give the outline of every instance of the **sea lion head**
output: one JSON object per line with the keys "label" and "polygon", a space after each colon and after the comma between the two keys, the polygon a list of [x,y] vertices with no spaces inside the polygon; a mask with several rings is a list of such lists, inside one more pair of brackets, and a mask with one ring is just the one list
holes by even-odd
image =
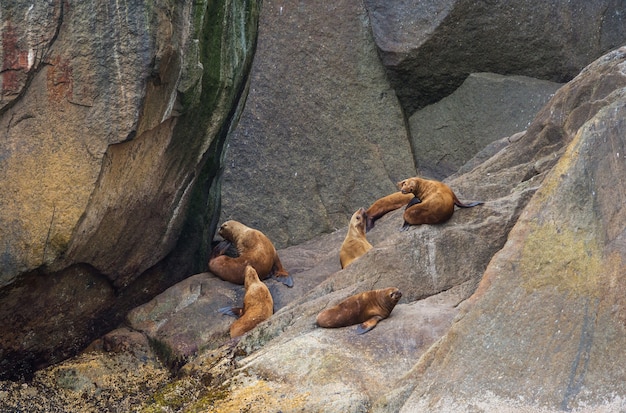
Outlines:
{"label": "sea lion head", "polygon": [[232,241],[237,238],[237,234],[240,234],[243,230],[247,228],[246,226],[237,221],[232,220],[228,220],[223,223],[218,230],[218,234],[224,239]]}
{"label": "sea lion head", "polygon": [[389,287],[385,292],[390,302],[392,302],[394,306],[401,299],[402,295],[401,291],[397,288],[393,287]]}
{"label": "sea lion head", "polygon": [[377,296],[376,300],[382,308],[385,308],[390,314],[402,296],[401,292],[398,288],[390,287],[379,290],[376,290]]}
{"label": "sea lion head", "polygon": [[355,212],[352,216],[350,220],[350,226],[352,227],[359,228],[365,230],[367,216],[366,212],[364,208],[361,208]]}
{"label": "sea lion head", "polygon": [[414,193],[415,190],[417,186],[417,180],[413,178],[409,178],[404,180],[397,183],[397,187],[403,194]]}

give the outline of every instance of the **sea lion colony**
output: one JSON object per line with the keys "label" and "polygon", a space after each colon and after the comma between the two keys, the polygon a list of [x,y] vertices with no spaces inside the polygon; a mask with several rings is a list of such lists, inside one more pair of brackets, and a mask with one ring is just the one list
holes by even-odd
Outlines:
{"label": "sea lion colony", "polygon": [[[209,261],[209,270],[218,277],[233,283],[245,285],[244,307],[226,307],[219,310],[223,314],[239,317],[230,327],[231,338],[240,337],[273,314],[273,301],[270,293],[262,280],[272,277],[289,287],[293,287],[293,279],[284,268],[272,243],[263,233],[231,219],[223,223],[218,232],[223,239],[212,250]],[[437,224],[447,221],[453,214],[455,205],[465,209],[483,204],[482,202],[461,203],[449,186],[442,182],[413,177],[397,183],[399,191],[378,199],[365,211],[362,207],[352,215],[347,233],[340,250],[340,262],[343,269],[373,248],[364,235],[374,227],[374,222],[387,213],[405,206],[404,222],[400,230],[407,230],[410,225]],[[378,322],[388,317],[403,294],[396,288],[390,288],[367,291],[354,295],[319,313],[316,320],[317,326],[329,328],[357,325],[357,334],[362,334],[374,328]]]}

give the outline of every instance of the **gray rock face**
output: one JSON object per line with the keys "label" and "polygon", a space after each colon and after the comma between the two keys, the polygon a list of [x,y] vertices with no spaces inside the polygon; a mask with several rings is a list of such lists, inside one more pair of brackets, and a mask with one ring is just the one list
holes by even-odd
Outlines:
{"label": "gray rock face", "polygon": [[376,411],[418,411],[447,412],[461,407],[480,404],[494,407],[507,400],[514,405],[525,404],[539,405],[560,411],[605,406],[606,411],[623,411],[626,387],[621,379],[624,354],[619,349],[626,344],[624,288],[626,219],[623,184],[618,177],[626,175],[626,164],[622,159],[626,144],[623,118],[626,95],[626,49],[622,48],[596,61],[559,92],[534,124],[552,132],[541,140],[547,144],[549,135],[554,145],[560,145],[556,129],[560,124],[561,142],[566,144],[558,162],[552,169],[512,230],[506,245],[491,261],[475,294],[463,304],[459,318],[445,337],[422,358],[407,377],[409,384],[393,393]]}
{"label": "gray rock face", "polygon": [[415,112],[409,119],[411,142],[416,164],[422,174],[438,179],[443,179],[455,172],[486,146],[504,137],[508,137],[527,128],[537,113],[553,95],[562,84],[518,76],[505,76],[489,73],[471,73],[455,92],[436,103]]}
{"label": "gray rock face", "polygon": [[[415,227],[400,233],[401,209],[382,218],[367,236],[374,248],[342,271],[323,263],[337,262],[343,230],[304,245],[278,251],[287,267],[298,257],[309,264],[291,267],[296,285],[315,273],[320,283],[283,307],[239,342],[236,350],[248,356],[238,360],[230,395],[222,406],[244,406],[256,400],[308,411],[392,412],[403,411],[471,411],[471,406],[482,405],[487,412],[504,405],[528,410],[547,405],[548,411],[586,406],[617,406],[626,391],[620,378],[621,352],[626,336],[623,326],[621,276],[624,271],[624,200],[614,196],[614,180],[625,173],[621,158],[626,145],[621,120],[626,94],[626,50],[621,49],[596,61],[557,93],[520,138],[515,139],[470,171],[450,177],[449,183],[460,196],[488,201],[480,207],[456,211],[451,220],[443,225]],[[365,335],[357,336],[353,328],[319,329],[313,323],[318,312],[357,292],[390,286],[400,287],[403,297],[390,316]],[[267,397],[266,388],[277,389]],[[320,255],[320,246],[328,251]]]}
{"label": "gray rock face", "polygon": [[328,233],[345,226],[353,212],[360,207],[366,207],[372,199],[392,192],[396,181],[416,173],[402,113],[394,92],[390,87],[373,43],[367,13],[361,3],[343,0],[323,5],[293,2],[265,1],[261,12],[259,42],[251,77],[251,88],[244,112],[227,148],[222,196],[222,221],[234,219],[262,231],[280,248],[301,243],[321,233]]}
{"label": "gray rock face", "polygon": [[571,79],[592,60],[626,41],[626,16],[621,3],[608,0],[590,2],[583,0],[544,2],[540,1],[513,2],[507,1],[478,2],[470,0],[424,1],[412,0],[393,2],[383,0],[367,0],[365,3],[370,14],[374,36],[391,83],[405,111],[411,116],[415,110],[437,101],[454,91],[470,73],[483,72],[521,75],[560,83]]}
{"label": "gray rock face", "polygon": [[[198,270],[215,229],[219,198],[217,179],[225,136],[236,120],[245,90],[256,38],[259,5],[254,1],[194,2],[102,2],[98,3],[54,1],[36,3],[15,1],[0,4],[1,25],[0,126],[4,132],[0,160],[0,296],[4,304],[0,310],[0,375],[22,376],[23,371],[69,356],[119,322],[128,307]],[[35,305],[22,305],[29,298]]]}

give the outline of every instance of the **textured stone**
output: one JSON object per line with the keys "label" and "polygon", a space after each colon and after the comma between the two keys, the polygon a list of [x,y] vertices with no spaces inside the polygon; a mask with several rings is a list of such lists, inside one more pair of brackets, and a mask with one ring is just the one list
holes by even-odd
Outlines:
{"label": "textured stone", "polygon": [[[225,137],[234,124],[243,105],[256,38],[258,18],[257,1],[226,1],[220,2],[78,2],[52,1],[36,3],[17,1],[0,3],[2,30],[0,53],[2,60],[0,126],[4,133],[0,158],[0,296],[13,306],[3,305],[0,311],[0,375],[28,376],[30,370],[75,352],[119,322],[130,307],[205,266],[209,242],[215,231],[219,201],[218,176]],[[35,281],[45,293],[35,298],[37,306],[28,307],[21,304],[29,295],[27,287]],[[58,313],[50,324],[49,311],[73,302],[81,310]],[[85,273],[99,289],[82,288],[83,280],[74,276]],[[30,336],[38,338],[31,347]]]}
{"label": "textured stone", "polygon": [[470,73],[485,72],[532,77],[560,83],[570,80],[592,61],[608,51],[626,42],[626,20],[622,3],[606,0],[590,2],[585,0],[559,1],[527,1],[522,3],[499,0],[495,1],[449,0],[408,0],[393,2],[382,0],[366,0],[366,5],[371,17],[373,33],[391,83],[407,115],[412,115],[415,110],[437,101],[454,91]]}
{"label": "textured stone", "polygon": [[495,141],[526,129],[537,113],[553,95],[562,84],[518,76],[505,76],[489,73],[475,73],[468,76],[461,86],[450,95],[435,103],[415,112],[409,119],[412,145],[416,164],[422,174],[438,179],[443,179],[455,172],[485,147]]}
{"label": "textured stone", "polygon": [[622,158],[626,145],[624,126],[624,104],[626,97],[626,49],[622,48],[596,61],[560,91],[535,123],[550,128],[550,123],[562,125],[562,140],[567,146],[512,230],[505,246],[491,261],[475,294],[463,304],[460,317],[443,339],[418,362],[407,377],[407,385],[390,393],[375,411],[418,411],[445,412],[479,404],[495,407],[497,401],[568,411],[587,407],[609,405],[617,411],[622,410],[625,391],[622,366],[625,361],[621,349],[626,344],[625,305],[623,297],[626,250],[626,214],[623,185],[615,180],[626,173],[626,165]]}
{"label": "textured stone", "polygon": [[251,87],[246,106],[238,126],[229,142],[225,164],[221,220],[234,219],[263,232],[280,248],[301,243],[323,233],[328,233],[345,226],[355,210],[368,205],[371,199],[393,191],[395,182],[415,173],[405,122],[394,92],[387,81],[373,42],[367,13],[361,3],[343,0],[322,5],[295,1],[273,1],[264,1],[260,21],[258,49],[251,75]]}

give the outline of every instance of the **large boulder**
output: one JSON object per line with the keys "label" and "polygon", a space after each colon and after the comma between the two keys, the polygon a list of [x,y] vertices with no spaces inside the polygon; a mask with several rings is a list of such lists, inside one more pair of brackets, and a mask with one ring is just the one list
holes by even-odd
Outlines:
{"label": "large boulder", "polygon": [[604,53],[626,42],[626,16],[621,3],[610,0],[603,0],[591,2],[585,0],[512,2],[504,0],[488,1],[460,0],[409,0],[398,2],[382,0],[365,0],[371,18],[374,37],[391,82],[406,113],[410,116],[415,110],[437,101],[454,91],[470,73],[485,72],[520,75],[558,82],[565,82],[577,75],[582,68]]}
{"label": "large boulder", "polygon": [[[132,404],[137,411],[203,411],[488,412],[623,411],[626,394],[622,370],[626,340],[624,290],[625,201],[620,180],[624,175],[626,80],[626,47],[602,57],[559,90],[522,135],[489,146],[470,164],[447,181],[460,196],[487,201],[483,206],[457,210],[449,222],[439,225],[414,227],[401,233],[402,209],[382,217],[367,237],[375,247],[344,270],[339,270],[338,250],[346,228],[277,252],[296,280],[292,290],[272,280],[266,281],[277,301],[276,313],[237,341],[227,339],[228,320],[215,309],[240,300],[243,287],[230,285],[207,273],[198,274],[133,311],[128,318],[134,329],[121,328],[95,342],[88,353],[38,372],[28,386],[0,381],[0,408],[18,410],[30,406],[55,406],[56,411],[120,411]],[[318,312],[361,290],[397,285],[405,294],[390,316],[365,335],[357,336],[354,327],[323,329],[314,324]],[[170,381],[150,348],[165,356],[181,355],[174,367],[187,362]],[[131,352],[137,360],[134,368],[129,361]]]}
{"label": "large boulder", "polygon": [[[375,411],[422,411],[439,412],[458,411],[469,406],[534,405],[565,411],[605,405],[607,411],[623,411],[626,388],[622,367],[626,361],[623,349],[626,344],[626,301],[624,297],[626,265],[626,198],[622,177],[626,176],[626,164],[623,159],[626,148],[626,132],[624,123],[626,96],[626,47],[598,60],[562,89],[536,122],[550,129],[553,143],[560,146],[558,136],[566,137],[567,146],[512,230],[505,246],[491,261],[475,294],[461,306],[461,313],[447,335],[421,359],[407,376],[407,384],[389,393]],[[551,120],[561,120],[550,127]]]}
{"label": "large boulder", "polygon": [[[487,201],[483,206],[457,211],[449,222],[435,226],[420,226],[401,233],[402,210],[395,211],[382,218],[368,236],[375,248],[346,268],[329,274],[316,286],[278,311],[275,315],[242,338],[228,360],[237,366],[227,384],[229,392],[217,405],[218,409],[273,406],[290,411],[459,411],[472,411],[476,405],[488,412],[505,405],[527,410],[547,406],[549,411],[574,409],[584,406],[619,406],[626,394],[621,369],[625,340],[623,291],[625,219],[624,199],[615,183],[626,172],[621,158],[626,146],[622,121],[626,96],[626,49],[620,49],[596,61],[560,90],[530,125],[526,133],[468,172],[455,175],[448,181],[458,194]],[[328,330],[315,327],[315,317],[321,310],[356,292],[390,286],[398,287],[405,294],[389,318],[361,337],[351,328]],[[210,375],[215,362],[202,356],[182,370],[194,376]],[[342,232],[322,237],[329,254],[314,254],[322,264],[338,252]],[[294,272],[295,283],[306,282],[308,274],[328,273],[329,266]],[[279,251],[287,262],[299,246]],[[307,256],[302,249],[295,256]]]}
{"label": "large boulder", "polygon": [[4,132],[0,160],[0,299],[0,377],[20,377],[39,367],[71,355],[119,322],[128,309],[207,264],[204,256],[215,229],[219,199],[218,177],[225,137],[235,123],[244,99],[256,38],[259,4],[255,1],[225,1],[141,2],[70,2],[53,0],[34,4],[26,1],[3,2],[0,6],[1,23],[0,126]]}
{"label": "large boulder", "polygon": [[280,248],[301,243],[323,233],[328,233],[345,226],[353,212],[360,207],[367,207],[372,199],[393,191],[395,182],[416,174],[404,118],[394,91],[389,85],[372,39],[368,15],[362,3],[342,0],[323,5],[305,2],[264,0],[260,21],[258,47],[251,75],[251,85],[247,103],[237,128],[229,141],[225,164],[222,198],[222,220],[235,219],[264,232]]}
{"label": "large boulder", "polygon": [[443,179],[456,171],[487,146],[503,138],[525,130],[538,112],[554,94],[562,84],[520,76],[504,76],[492,73],[473,73],[468,76],[461,86],[450,95],[433,104],[416,111],[409,119],[410,132],[415,161],[421,173],[439,179]]}

